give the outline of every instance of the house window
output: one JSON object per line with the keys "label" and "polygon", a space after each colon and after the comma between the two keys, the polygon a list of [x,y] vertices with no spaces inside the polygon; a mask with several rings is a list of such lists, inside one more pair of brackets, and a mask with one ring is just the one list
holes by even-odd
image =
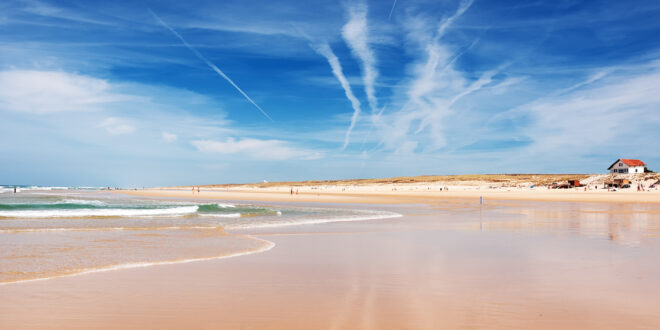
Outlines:
{"label": "house window", "polygon": [[622,165],[623,167],[623,163],[619,163],[620,168]]}

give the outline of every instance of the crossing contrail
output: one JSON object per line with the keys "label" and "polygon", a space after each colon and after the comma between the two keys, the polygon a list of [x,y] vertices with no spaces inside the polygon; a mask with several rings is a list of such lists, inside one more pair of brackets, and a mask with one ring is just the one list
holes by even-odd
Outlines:
{"label": "crossing contrail", "polygon": [[273,119],[257,104],[240,88],[221,70],[213,63],[204,56],[198,51],[189,44],[182,36],[171,27],[167,24],[155,13],[150,9],[148,10],[160,24],[169,30],[173,34],[192,52],[201,60],[208,66],[226,80],[237,90],[251,103],[265,116],[270,120],[273,121]]}

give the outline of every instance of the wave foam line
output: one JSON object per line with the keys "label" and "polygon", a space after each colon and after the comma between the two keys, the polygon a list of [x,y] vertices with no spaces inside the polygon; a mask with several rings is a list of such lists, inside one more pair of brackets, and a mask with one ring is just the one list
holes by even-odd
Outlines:
{"label": "wave foam line", "polygon": [[179,207],[160,209],[86,209],[64,210],[29,210],[7,211],[0,211],[0,217],[17,218],[52,218],[75,217],[119,217],[142,216],[169,216],[189,214],[197,212],[199,206],[187,206],[183,207]]}
{"label": "wave foam line", "polygon": [[224,229],[248,229],[271,228],[291,226],[301,225],[318,224],[338,222],[344,222],[361,221],[385,219],[402,217],[402,214],[392,212],[388,214],[375,215],[369,216],[363,216],[340,218],[318,219],[311,219],[306,221],[294,222],[272,223],[248,224],[244,224],[226,225]]}
{"label": "wave foam line", "polygon": [[1,282],[0,286],[6,285],[40,281],[43,281],[57,278],[78,276],[82,275],[105,272],[128,269],[149,267],[154,266],[181,264],[194,262],[215,260],[241,256],[265,252],[270,250],[276,245],[273,242],[251,236],[246,236],[248,237],[261,242],[266,243],[265,247],[251,251],[247,251],[231,254],[219,256],[166,261],[146,262],[140,262],[123,264],[90,269],[84,269],[78,272],[68,274],[64,274],[41,278]]}
{"label": "wave foam line", "polygon": [[212,217],[231,218],[236,218],[241,217],[241,213],[231,213],[227,214],[211,213],[200,213],[199,216],[204,217]]}
{"label": "wave foam line", "polygon": [[217,203],[216,205],[219,207],[224,208],[235,208],[236,206],[232,204]]}
{"label": "wave foam line", "polygon": [[55,204],[79,204],[86,205],[101,206],[105,206],[109,204],[99,200],[92,200],[72,199],[66,199],[61,201],[55,202]]}
{"label": "wave foam line", "polygon": [[49,232],[75,232],[98,231],[141,231],[164,230],[180,230],[209,229],[223,229],[223,226],[167,226],[165,227],[107,227],[85,228],[30,228],[8,229],[0,229],[0,233],[7,233],[11,234],[16,233]]}

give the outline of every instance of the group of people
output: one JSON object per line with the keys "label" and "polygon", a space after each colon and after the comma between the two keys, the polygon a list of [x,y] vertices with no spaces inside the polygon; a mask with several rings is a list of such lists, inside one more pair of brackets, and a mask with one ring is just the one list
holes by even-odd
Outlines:
{"label": "group of people", "polygon": [[193,186],[192,188],[192,192],[193,196],[195,194],[195,190],[197,190],[197,192],[198,196],[200,192],[200,188],[198,185],[197,187]]}

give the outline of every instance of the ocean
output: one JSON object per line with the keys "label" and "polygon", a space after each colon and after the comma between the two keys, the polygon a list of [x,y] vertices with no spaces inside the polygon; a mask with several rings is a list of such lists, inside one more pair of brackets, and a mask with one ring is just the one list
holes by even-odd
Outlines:
{"label": "ocean", "polygon": [[17,193],[13,193],[14,186],[0,186],[0,284],[38,280],[112,270],[224,258],[265,251],[273,247],[274,243],[248,234],[253,229],[315,224],[342,221],[356,221],[396,217],[400,214],[382,211],[263,205],[209,201],[143,199],[105,192],[94,188],[40,187],[18,186]]}

